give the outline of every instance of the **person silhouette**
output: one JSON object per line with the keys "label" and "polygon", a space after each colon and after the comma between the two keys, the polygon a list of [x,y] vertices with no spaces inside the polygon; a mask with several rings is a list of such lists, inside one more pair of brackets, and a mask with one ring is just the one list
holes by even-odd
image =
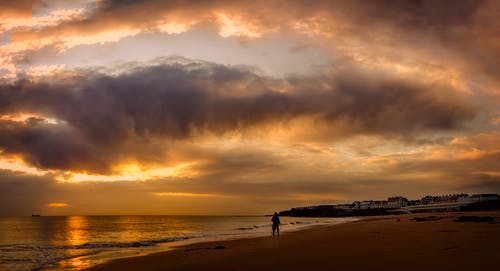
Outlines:
{"label": "person silhouette", "polygon": [[273,236],[275,236],[275,232],[277,232],[277,236],[279,236],[279,230],[280,220],[279,216],[277,212],[275,212],[271,219],[273,223],[272,226],[272,232]]}

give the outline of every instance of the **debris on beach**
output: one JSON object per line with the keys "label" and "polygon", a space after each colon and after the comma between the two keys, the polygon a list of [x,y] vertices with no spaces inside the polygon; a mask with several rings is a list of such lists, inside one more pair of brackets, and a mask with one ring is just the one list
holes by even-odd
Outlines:
{"label": "debris on beach", "polygon": [[431,221],[435,221],[445,218],[441,216],[429,216],[425,217],[415,217],[409,220],[412,220],[416,222],[422,222]]}
{"label": "debris on beach", "polygon": [[214,247],[214,249],[225,249],[226,247],[222,245],[217,245],[219,246]]}

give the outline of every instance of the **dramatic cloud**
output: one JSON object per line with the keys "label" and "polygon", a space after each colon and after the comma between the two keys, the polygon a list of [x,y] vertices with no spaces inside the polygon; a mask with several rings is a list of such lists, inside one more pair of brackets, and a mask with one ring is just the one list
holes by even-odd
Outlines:
{"label": "dramatic cloud", "polygon": [[[496,72],[498,53],[498,16],[494,13],[498,8],[497,1],[400,1],[396,2],[383,0],[371,1],[289,1],[285,4],[279,1],[98,1],[87,5],[85,14],[72,20],[62,20],[55,25],[39,26],[35,31],[22,29],[11,34],[13,42],[0,51],[7,69],[14,73],[16,69],[6,64],[15,65],[17,59],[27,59],[21,55],[52,45],[63,51],[75,46],[114,42],[143,33],[162,32],[175,34],[185,32],[203,25],[213,25],[218,28],[221,36],[228,37],[234,36],[246,39],[255,39],[279,33],[295,36],[299,45],[317,43],[326,48],[336,57],[348,57],[364,64],[413,73],[431,69],[442,73],[444,78],[466,75],[470,73],[487,75],[494,80],[499,76]],[[476,54],[470,54],[471,50],[476,50]],[[310,37],[310,42],[303,37]]]}
{"label": "dramatic cloud", "polygon": [[408,82],[381,77],[369,77],[352,73],[326,74],[313,77],[298,77],[279,79],[261,76],[245,68],[235,68],[203,62],[191,62],[181,59],[187,63],[176,62],[145,67],[135,67],[132,71],[114,76],[89,71],[69,79],[36,81],[22,80],[1,86],[0,93],[0,111],[4,114],[28,113],[53,118],[57,123],[50,123],[40,118],[33,117],[21,122],[6,120],[0,122],[0,147],[5,154],[19,155],[32,164],[41,168],[104,172],[109,171],[113,164],[123,159],[141,159],[143,155],[154,156],[155,152],[144,153],[140,150],[143,146],[150,149],[149,142],[154,139],[173,140],[185,140],[209,134],[219,136],[229,132],[244,132],[248,129],[268,125],[293,125],[293,119],[308,118],[315,122],[319,133],[328,133],[332,140],[351,134],[362,133],[375,133],[407,136],[424,131],[457,129],[474,116],[474,107],[449,88]]}
{"label": "dramatic cloud", "polygon": [[[472,192],[498,192],[500,129],[500,31],[499,2],[491,0],[322,1],[318,0],[264,1],[235,0],[144,1],[78,0],[0,1],[0,207],[1,214],[30,213],[39,209],[52,214],[89,213],[152,213],[201,214],[208,209],[215,213],[264,213],[277,208],[369,198],[381,198],[398,194],[416,197],[431,193]],[[279,190],[283,198],[272,197]]]}

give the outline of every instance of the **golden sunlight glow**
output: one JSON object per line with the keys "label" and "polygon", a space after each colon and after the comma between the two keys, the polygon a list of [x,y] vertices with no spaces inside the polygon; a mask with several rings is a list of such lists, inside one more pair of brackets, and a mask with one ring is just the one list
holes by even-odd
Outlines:
{"label": "golden sunlight glow", "polygon": [[470,173],[475,174],[486,174],[491,176],[500,177],[500,171],[474,171]]}
{"label": "golden sunlight glow", "polygon": [[189,25],[184,23],[166,23],[164,24],[158,25],[157,27],[160,31],[165,32],[169,34],[179,34],[188,31],[189,27]]}
{"label": "golden sunlight glow", "polygon": [[65,270],[65,267],[68,267],[68,270],[75,270],[73,271],[85,270],[91,267],[92,266],[92,262],[84,256],[80,257],[72,258],[62,261],[60,264]]}
{"label": "golden sunlight glow", "polygon": [[139,29],[116,29],[112,30],[108,30],[93,34],[94,35],[71,35],[66,37],[62,37],[62,40],[66,48],[63,49],[67,49],[80,45],[102,44],[108,42],[116,42],[126,37],[133,36],[141,32]]}
{"label": "golden sunlight glow", "polygon": [[27,69],[26,74],[32,77],[38,77],[51,76],[55,75],[59,73],[64,69],[65,65],[63,64],[55,64],[53,65],[39,65],[31,67]]}
{"label": "golden sunlight glow", "polygon": [[53,202],[55,203],[48,203],[47,206],[49,207],[53,207],[57,208],[62,207],[66,207],[70,205],[66,203]]}
{"label": "golden sunlight glow", "polygon": [[[500,172],[500,75],[495,67],[500,51],[500,37],[498,33],[500,0],[464,6],[460,1],[449,1],[446,5],[430,4],[421,9],[406,5],[391,5],[390,9],[367,1],[316,1],[204,1],[0,0],[0,215],[35,214],[49,215],[178,214],[262,214],[275,209],[369,199],[376,197],[401,195],[411,197],[433,193],[497,193]],[[76,216],[67,218],[65,242],[77,245],[88,242],[91,219]],[[88,256],[94,264],[94,255],[62,260],[64,270],[84,268]],[[132,231],[113,237],[117,243],[143,239]],[[411,27],[402,22],[417,22]]]}
{"label": "golden sunlight glow", "polygon": [[420,158],[426,160],[473,160],[478,159],[484,156],[489,154],[493,154],[500,151],[500,148],[496,147],[492,145],[484,149],[478,148],[475,144],[475,140],[482,138],[483,140],[488,136],[493,136],[491,135],[481,135],[473,137],[459,137],[452,139],[449,143],[445,145],[431,146],[423,148],[421,153]]}
{"label": "golden sunlight glow", "polygon": [[45,122],[49,124],[57,124],[61,122],[56,119],[36,114],[26,113],[14,113],[12,114],[8,114],[0,115],[0,120],[12,121],[19,122],[25,122],[32,118],[41,119]]}
{"label": "golden sunlight glow", "polygon": [[258,32],[256,27],[250,24],[247,24],[237,16],[230,16],[226,14],[222,13],[215,13],[216,19],[219,24],[219,35],[223,37],[240,36],[250,38],[259,38],[262,34]]}
{"label": "golden sunlight glow", "polygon": [[119,172],[119,174],[111,175],[95,175],[83,173],[75,173],[69,172],[56,178],[56,180],[63,182],[74,182],[97,181],[109,182],[118,181],[142,181],[162,177],[178,177],[182,178],[195,176],[199,173],[190,169],[195,163],[185,163],[170,167],[143,169],[140,165],[131,163],[129,164],[125,164],[115,167],[115,171]]}
{"label": "golden sunlight glow", "polygon": [[324,26],[327,25],[333,26],[342,24],[334,20],[336,19],[331,17],[330,18],[326,18],[319,16],[313,16],[306,19],[299,20],[290,22],[290,27],[299,33],[310,36],[314,36],[327,37],[327,38],[338,35],[338,29],[329,27],[326,32]]}
{"label": "golden sunlight glow", "polygon": [[83,216],[72,216],[67,218],[67,223],[68,241],[73,245],[80,245],[85,243],[88,241],[86,235],[87,237],[87,230],[86,230],[88,223],[87,217]]}
{"label": "golden sunlight glow", "polygon": [[156,193],[153,193],[157,196],[168,197],[225,197],[222,195],[205,193],[193,193],[175,192],[160,192]]}
{"label": "golden sunlight glow", "polygon": [[47,38],[33,39],[21,40],[17,40],[16,36],[13,33],[12,38],[12,42],[4,45],[0,45],[0,70],[5,70],[9,72],[1,75],[0,74],[0,78],[8,79],[9,78],[14,78],[17,76],[18,68],[16,64],[14,63],[16,54],[24,51],[33,50],[37,50],[41,48],[46,45],[50,44],[54,40]]}
{"label": "golden sunlight glow", "polygon": [[12,171],[25,173],[33,175],[37,175],[40,176],[45,174],[48,172],[39,169],[35,167],[28,166],[21,158],[15,157],[0,157],[0,170],[8,170]]}

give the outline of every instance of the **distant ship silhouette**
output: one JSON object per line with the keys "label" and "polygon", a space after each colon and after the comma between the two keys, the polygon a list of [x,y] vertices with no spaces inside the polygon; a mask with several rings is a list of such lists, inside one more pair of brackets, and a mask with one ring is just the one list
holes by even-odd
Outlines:
{"label": "distant ship silhouette", "polygon": [[40,214],[33,214],[30,216],[35,217],[40,217]]}

